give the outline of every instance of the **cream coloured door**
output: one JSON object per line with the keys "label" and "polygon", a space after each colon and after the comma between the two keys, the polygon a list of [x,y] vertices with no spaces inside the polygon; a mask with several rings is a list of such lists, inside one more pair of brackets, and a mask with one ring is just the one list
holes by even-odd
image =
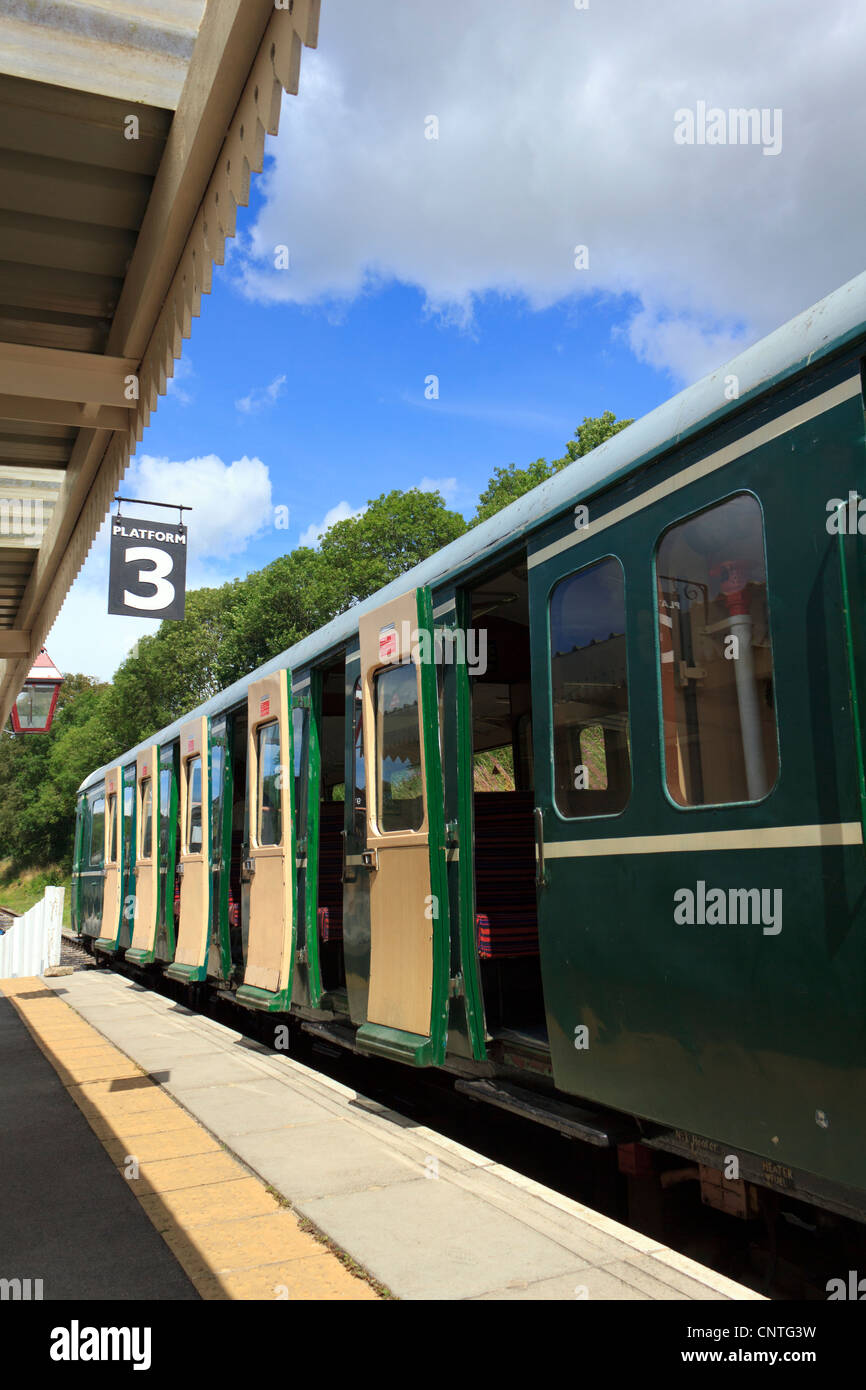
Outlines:
{"label": "cream coloured door", "polygon": [[115,950],[119,933],[121,905],[121,874],[120,859],[122,839],[122,798],[120,794],[122,779],[122,768],[116,766],[106,774],[104,835],[105,839],[103,905],[101,928],[97,946],[107,950]]}
{"label": "cream coloured door", "polygon": [[199,717],[182,726],[180,737],[180,860],[181,872],[180,895],[180,919],[174,963],[167,973],[187,979],[203,979],[206,968],[207,948],[210,919],[210,851],[209,730],[207,717]]}
{"label": "cream coloured door", "polygon": [[293,812],[292,800],[293,768],[290,729],[290,675],[286,669],[252,683],[248,690],[249,854],[243,869],[249,881],[249,912],[246,968],[240,998],[249,990],[259,990],[281,997],[290,993],[295,944],[295,900]]}
{"label": "cream coloured door", "polygon": [[152,958],[155,940],[157,917],[159,872],[158,799],[159,775],[159,748],[155,744],[139,755],[136,762],[136,808],[137,846],[135,876],[136,880],[133,937],[127,956],[134,961]]}
{"label": "cream coloured door", "polygon": [[360,619],[364,754],[367,771],[366,842],[362,869],[370,873],[370,978],[366,1025],[359,1031],[359,1041],[368,1050],[403,1056],[417,1064],[440,1060],[444,1052],[447,1006],[449,929],[444,850],[444,818],[431,598],[427,589],[410,592]]}

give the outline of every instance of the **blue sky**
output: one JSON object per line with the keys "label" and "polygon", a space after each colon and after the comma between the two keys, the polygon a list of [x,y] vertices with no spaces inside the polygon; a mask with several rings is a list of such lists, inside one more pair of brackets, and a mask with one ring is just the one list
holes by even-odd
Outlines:
{"label": "blue sky", "polygon": [[[468,516],[496,466],[559,456],[584,415],[640,416],[862,270],[866,188],[861,146],[866,110],[861,56],[866,44],[866,9],[859,0],[729,0],[723,7],[686,0],[617,0],[578,11],[568,0],[438,0],[437,7],[386,0],[323,0],[318,49],[303,51],[299,94],[283,98],[279,136],[268,141],[267,157],[192,334],[122,486],[123,493],[191,503],[189,583],[217,584],[261,566],[385,490],[439,484],[449,504]],[[47,643],[58,666],[108,678],[151,621],[106,616],[107,540],[104,527]],[[724,132],[729,109],[766,111],[774,139],[681,142],[682,112],[719,111]],[[289,246],[289,269],[275,269],[275,247]],[[426,378],[439,377],[439,400],[425,400]],[[274,526],[274,508],[289,508],[289,529]],[[586,246],[588,264],[575,267],[575,247]]]}

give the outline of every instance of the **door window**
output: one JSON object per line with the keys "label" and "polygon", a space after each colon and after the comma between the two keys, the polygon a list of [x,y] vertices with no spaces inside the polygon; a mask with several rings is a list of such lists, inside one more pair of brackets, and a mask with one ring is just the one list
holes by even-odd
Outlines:
{"label": "door window", "polygon": [[560,581],[552,591],[550,601],[550,626],[553,726],[554,799],[559,812],[570,818],[617,813],[626,807],[631,789],[628,688],[626,654],[624,575],[619,559],[608,557]]}
{"label": "door window", "polygon": [[257,842],[260,847],[275,846],[282,844],[281,770],[279,725],[276,721],[259,728],[257,736],[258,742],[258,823]]}
{"label": "door window", "polygon": [[148,860],[151,856],[152,850],[153,818],[153,785],[151,777],[142,779],[141,786],[142,819],[141,834],[141,857]]}
{"label": "door window", "polygon": [[187,811],[187,849],[189,853],[200,853],[203,845],[202,798],[202,768],[201,755],[188,760],[187,769],[188,806]]}
{"label": "door window", "polygon": [[[91,844],[89,861],[91,867],[101,867],[104,860],[105,838],[105,799],[103,795],[99,795],[92,803],[91,820]],[[109,807],[112,807],[115,799],[113,795],[109,797]]]}
{"label": "door window", "polygon": [[379,671],[374,680],[374,698],[378,735],[378,826],[380,833],[418,830],[424,822],[424,806],[417,671],[414,663],[408,662]]}

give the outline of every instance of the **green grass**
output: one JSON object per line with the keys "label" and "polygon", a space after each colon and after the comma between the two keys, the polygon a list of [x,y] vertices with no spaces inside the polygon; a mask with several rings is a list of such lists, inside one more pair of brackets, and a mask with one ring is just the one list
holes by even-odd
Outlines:
{"label": "green grass", "polygon": [[65,888],[63,923],[64,927],[71,927],[71,878],[55,865],[29,870],[17,876],[13,876],[8,860],[0,863],[0,905],[20,914],[25,912],[41,899],[47,886],[61,886]]}

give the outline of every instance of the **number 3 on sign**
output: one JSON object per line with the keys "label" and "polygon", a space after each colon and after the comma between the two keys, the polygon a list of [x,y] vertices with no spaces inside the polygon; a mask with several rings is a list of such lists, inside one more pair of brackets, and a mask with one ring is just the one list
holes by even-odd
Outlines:
{"label": "number 3 on sign", "polygon": [[147,547],[133,547],[126,550],[124,556],[126,563],[141,561],[150,562],[153,566],[152,570],[139,569],[135,582],[142,586],[151,586],[154,591],[151,595],[140,596],[124,589],[123,600],[126,605],[142,610],[150,611],[164,609],[173,602],[175,595],[175,586],[166,578],[173,572],[174,564],[173,557],[164,550]]}

